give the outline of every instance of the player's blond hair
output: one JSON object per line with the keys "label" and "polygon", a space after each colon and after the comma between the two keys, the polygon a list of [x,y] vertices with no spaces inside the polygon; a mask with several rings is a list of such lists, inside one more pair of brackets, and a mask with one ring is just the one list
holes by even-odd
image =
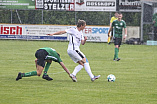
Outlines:
{"label": "player's blond hair", "polygon": [[77,25],[77,27],[81,27],[81,24],[83,26],[87,23],[83,20],[80,20],[79,18]]}

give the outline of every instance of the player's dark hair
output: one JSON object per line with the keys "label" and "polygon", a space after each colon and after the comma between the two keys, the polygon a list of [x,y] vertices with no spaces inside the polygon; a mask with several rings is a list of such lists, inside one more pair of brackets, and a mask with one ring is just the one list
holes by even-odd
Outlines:
{"label": "player's dark hair", "polygon": [[81,27],[81,24],[83,26],[87,23],[83,20],[80,20],[79,18],[77,25],[77,27]]}
{"label": "player's dark hair", "polygon": [[119,15],[123,13],[119,12],[118,12]]}

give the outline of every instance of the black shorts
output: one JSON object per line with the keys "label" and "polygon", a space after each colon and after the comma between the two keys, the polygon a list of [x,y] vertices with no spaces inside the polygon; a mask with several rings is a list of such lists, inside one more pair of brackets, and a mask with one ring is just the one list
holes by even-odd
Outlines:
{"label": "black shorts", "polygon": [[119,45],[119,47],[120,47],[122,40],[122,38],[114,38],[114,45]]}
{"label": "black shorts", "polygon": [[43,49],[40,49],[36,51],[35,56],[37,59],[37,64],[43,67],[44,69],[45,63],[45,59],[48,54],[48,52],[47,51]]}

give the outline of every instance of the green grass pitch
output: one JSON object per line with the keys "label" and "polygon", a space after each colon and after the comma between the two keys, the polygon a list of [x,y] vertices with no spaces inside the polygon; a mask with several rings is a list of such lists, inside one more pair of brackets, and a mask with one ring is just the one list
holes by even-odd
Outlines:
{"label": "green grass pitch", "polygon": [[[70,58],[67,53],[68,42],[36,41],[29,41],[7,40],[0,40],[0,90],[0,104],[64,104],[153,104],[157,103],[157,54],[157,46],[135,45],[122,45],[120,49],[119,56],[121,59],[119,62],[113,61],[114,48],[113,44],[109,45],[105,43],[92,43],[88,42],[83,46],[80,47],[82,52],[86,55],[90,64],[93,74],[96,75],[101,74],[101,78],[92,83],[89,77],[84,68],[80,71],[77,75],[78,82],[73,82],[64,71],[58,63],[53,62],[48,72],[49,76],[53,78],[53,81],[47,81],[37,76],[30,77],[26,78],[27,77],[15,82],[18,72],[28,72],[36,70],[34,61],[35,57],[34,55],[37,49],[43,47],[51,47],[57,50],[60,54],[63,61],[68,69],[72,72],[76,65]],[[107,82],[107,75],[114,74],[117,78],[115,82]]]}

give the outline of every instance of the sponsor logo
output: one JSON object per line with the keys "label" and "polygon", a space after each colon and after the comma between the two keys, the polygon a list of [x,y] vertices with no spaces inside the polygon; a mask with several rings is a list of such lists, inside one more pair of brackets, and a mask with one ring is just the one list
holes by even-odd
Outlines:
{"label": "sponsor logo", "polygon": [[113,7],[117,4],[115,2],[111,1],[87,1],[86,4],[86,6],[94,6],[107,7]]}
{"label": "sponsor logo", "polygon": [[65,10],[74,11],[74,0],[37,0],[36,5],[36,9],[53,10]]}
{"label": "sponsor logo", "polygon": [[120,0],[119,3],[120,6],[141,6],[141,4],[140,0]]}
{"label": "sponsor logo", "polygon": [[76,2],[76,4],[81,5],[85,4],[84,3],[84,0],[78,0],[78,2]]}
{"label": "sponsor logo", "polygon": [[85,34],[91,34],[89,33],[96,34],[108,34],[109,28],[85,28],[84,31]]}
{"label": "sponsor logo", "polygon": [[87,36],[87,40],[96,41],[101,41],[101,38],[98,36],[93,36],[89,35],[91,36]]}
{"label": "sponsor logo", "polygon": [[120,23],[121,27],[123,24],[124,23]]}
{"label": "sponsor logo", "polygon": [[18,26],[5,26],[1,25],[0,30],[0,34],[11,35],[22,35],[22,27]]}

